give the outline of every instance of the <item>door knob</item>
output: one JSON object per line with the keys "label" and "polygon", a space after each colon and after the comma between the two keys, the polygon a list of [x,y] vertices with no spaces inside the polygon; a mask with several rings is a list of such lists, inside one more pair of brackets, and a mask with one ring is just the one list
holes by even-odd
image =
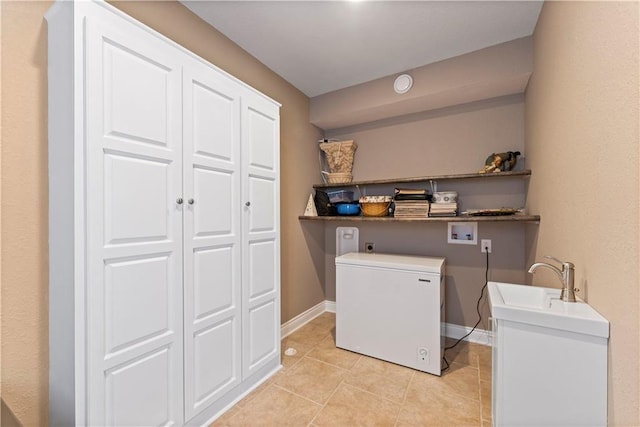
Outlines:
{"label": "door knob", "polygon": [[177,197],[176,203],[179,205],[183,204],[183,198],[179,197],[178,199]]}
{"label": "door knob", "polygon": [[251,204],[250,200],[249,202],[248,200],[245,204],[246,207],[249,207]]}
{"label": "door knob", "polygon": [[194,204],[194,199],[192,198],[191,197],[188,201],[189,204],[192,205]]}

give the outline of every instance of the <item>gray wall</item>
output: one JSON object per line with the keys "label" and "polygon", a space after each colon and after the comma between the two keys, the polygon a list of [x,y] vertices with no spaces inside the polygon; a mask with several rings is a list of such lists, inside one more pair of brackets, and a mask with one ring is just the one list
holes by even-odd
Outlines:
{"label": "gray wall", "polygon": [[[524,153],[524,107],[522,95],[505,97],[387,120],[330,132],[328,136],[343,139],[354,139],[358,144],[353,171],[355,180],[392,178],[473,172],[481,169],[487,156],[493,152],[518,150]],[[325,224],[325,295],[328,300],[335,300],[335,226],[357,226],[360,231],[360,247],[363,252],[365,240],[375,242],[377,252],[447,257],[446,290],[446,322],[471,326],[477,321],[476,303],[485,280],[485,256],[480,251],[480,245],[472,246],[447,243],[447,223],[402,223],[398,222],[376,223],[345,222]],[[479,239],[487,238],[492,240],[493,252],[490,256],[490,279],[520,283],[525,282],[525,223],[479,223],[478,231]],[[525,206],[528,178],[494,178],[486,180],[440,181],[437,189],[458,191],[460,208],[475,208],[520,207]],[[376,186],[363,189],[368,194],[391,194],[394,186]],[[487,328],[488,313],[485,306],[483,328]],[[412,185],[412,187],[429,187],[427,183]]]}
{"label": "gray wall", "polygon": [[[480,252],[480,245],[447,244],[447,223],[391,223],[385,224],[340,222],[325,226],[325,265],[326,271],[325,282],[326,296],[328,300],[335,301],[335,228],[341,226],[358,226],[360,251],[364,251],[364,242],[376,242],[376,252],[443,257],[446,258],[445,314],[446,322],[461,325],[472,326],[477,322],[476,303],[485,280],[485,271],[486,255]],[[479,237],[492,239],[492,252],[489,259],[490,271],[489,279],[522,284],[525,279],[525,261],[523,240],[525,224],[516,223],[479,223],[478,227]],[[488,329],[488,310],[485,290],[485,302],[482,306],[483,318],[482,329]]]}

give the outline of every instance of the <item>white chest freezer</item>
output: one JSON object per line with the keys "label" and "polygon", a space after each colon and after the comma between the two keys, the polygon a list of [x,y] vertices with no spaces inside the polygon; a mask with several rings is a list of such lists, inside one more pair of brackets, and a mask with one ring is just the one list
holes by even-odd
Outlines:
{"label": "white chest freezer", "polygon": [[336,258],[336,343],[338,347],[434,374],[440,375],[444,339],[441,335],[441,324],[444,320],[444,276],[445,258],[439,258],[384,254],[350,253]]}

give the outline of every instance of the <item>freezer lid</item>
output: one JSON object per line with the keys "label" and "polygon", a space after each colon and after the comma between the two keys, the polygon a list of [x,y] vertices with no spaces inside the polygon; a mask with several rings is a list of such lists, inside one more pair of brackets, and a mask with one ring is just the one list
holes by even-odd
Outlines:
{"label": "freezer lid", "polygon": [[365,266],[383,268],[439,274],[442,272],[446,258],[390,254],[353,252],[335,258],[335,262],[336,266],[342,265]]}

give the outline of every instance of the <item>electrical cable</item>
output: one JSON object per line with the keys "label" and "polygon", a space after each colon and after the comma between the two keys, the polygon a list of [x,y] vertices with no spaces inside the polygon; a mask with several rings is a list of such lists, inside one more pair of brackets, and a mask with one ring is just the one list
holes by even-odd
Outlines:
{"label": "electrical cable", "polygon": [[489,252],[487,247],[485,247],[486,255],[485,282],[481,290],[480,296],[478,300],[477,299],[476,309],[478,316],[478,320],[471,330],[465,335],[456,341],[454,344],[444,348],[442,360],[445,366],[442,370],[444,373],[450,366],[446,358],[446,351],[454,348],[455,347],[466,338],[473,333],[477,326],[481,323],[482,317],[480,310],[480,304],[484,295],[484,291],[488,285],[489,261]]}

